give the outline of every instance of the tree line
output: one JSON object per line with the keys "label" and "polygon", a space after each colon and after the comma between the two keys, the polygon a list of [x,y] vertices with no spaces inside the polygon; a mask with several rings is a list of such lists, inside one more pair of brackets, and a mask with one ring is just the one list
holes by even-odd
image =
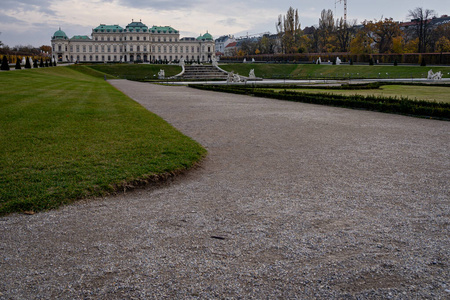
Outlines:
{"label": "tree line", "polygon": [[437,26],[432,25],[431,20],[437,16],[435,11],[419,7],[409,11],[408,16],[412,21],[406,24],[402,24],[390,18],[386,18],[378,20],[365,20],[358,25],[356,20],[346,21],[342,18],[335,19],[332,10],[322,10],[319,20],[318,25],[301,28],[298,10],[290,7],[285,15],[279,15],[275,25],[277,33],[275,37],[266,35],[259,39],[242,41],[238,55],[269,54],[281,53],[285,54],[302,53],[327,53],[344,52],[354,54],[394,53],[398,54],[411,53],[421,53],[450,52],[450,22]]}

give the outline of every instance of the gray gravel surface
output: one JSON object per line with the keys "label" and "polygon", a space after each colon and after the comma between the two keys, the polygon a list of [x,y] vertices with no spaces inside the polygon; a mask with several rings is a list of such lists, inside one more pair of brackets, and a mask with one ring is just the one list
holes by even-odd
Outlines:
{"label": "gray gravel surface", "polygon": [[344,299],[446,299],[450,297],[449,239],[450,123],[381,113],[320,106],[196,90],[185,87],[169,87],[118,80],[111,83],[206,147],[210,152],[200,167],[168,182],[106,198],[84,201],[52,211],[30,215],[13,214],[0,219],[0,299],[7,299],[143,299],[215,299],[307,299],[311,298]]}

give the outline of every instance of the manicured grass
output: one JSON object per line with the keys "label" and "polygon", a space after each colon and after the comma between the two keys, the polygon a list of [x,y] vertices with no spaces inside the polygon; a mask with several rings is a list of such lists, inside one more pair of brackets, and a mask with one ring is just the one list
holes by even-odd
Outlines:
{"label": "manicured grass", "polygon": [[[450,103],[450,87],[430,86],[420,86],[398,85],[386,85],[379,88],[380,89],[356,90],[346,90],[314,89],[287,89],[295,92],[318,93],[326,93],[351,96],[352,95],[372,96],[395,97],[399,98],[403,97],[412,100],[421,100],[441,102]],[[277,91],[283,91],[286,89],[277,89]]]}
{"label": "manicured grass", "polygon": [[147,81],[151,80],[158,79],[158,73],[162,68],[165,72],[165,76],[168,77],[176,75],[181,72],[182,68],[176,65],[169,65],[137,64],[97,64],[95,65],[88,65],[86,66],[92,69],[118,78],[141,81]]}
{"label": "manicured grass", "polygon": [[159,117],[151,113],[100,78],[96,78],[66,67],[0,72],[0,170],[0,215],[13,212],[42,210],[54,208],[77,199],[108,194],[131,184],[141,183],[152,179],[156,176],[190,168],[205,155],[206,150],[193,140],[183,135]]}
{"label": "manicured grass", "polygon": [[445,78],[450,78],[450,67],[441,67],[427,66],[423,67],[417,66],[399,66],[377,65],[373,66],[363,65],[334,65],[294,64],[265,64],[242,63],[238,64],[221,64],[220,67],[227,71],[233,71],[247,77],[251,69],[255,69],[255,76],[263,78],[270,78],[274,79],[278,78],[301,79],[364,79],[369,78],[373,79],[400,78],[426,78],[429,70],[431,69],[435,72],[442,71]]}

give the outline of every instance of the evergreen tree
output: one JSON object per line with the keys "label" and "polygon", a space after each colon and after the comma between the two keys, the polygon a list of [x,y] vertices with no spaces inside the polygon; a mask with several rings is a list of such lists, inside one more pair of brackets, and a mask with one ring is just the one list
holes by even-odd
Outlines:
{"label": "evergreen tree", "polygon": [[16,63],[15,68],[17,70],[21,69],[20,59],[16,59]]}
{"label": "evergreen tree", "polygon": [[34,68],[38,68],[38,60],[34,60],[33,67]]}
{"label": "evergreen tree", "polygon": [[26,61],[25,66],[26,69],[31,69],[31,65],[30,61],[28,57],[26,57]]}
{"label": "evergreen tree", "polygon": [[41,57],[39,67],[42,67],[40,68],[44,67],[44,63],[42,58]]}
{"label": "evergreen tree", "polygon": [[45,67],[49,67],[49,63],[47,59],[45,62]]}
{"label": "evergreen tree", "polygon": [[0,69],[3,70],[10,70],[10,69],[6,55],[4,55],[3,58],[2,62],[1,67]]}

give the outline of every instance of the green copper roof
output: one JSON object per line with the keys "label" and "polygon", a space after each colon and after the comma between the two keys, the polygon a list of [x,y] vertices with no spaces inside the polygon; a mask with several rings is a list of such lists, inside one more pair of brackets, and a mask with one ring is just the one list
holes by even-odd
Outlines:
{"label": "green copper roof", "polygon": [[117,25],[110,25],[100,24],[100,25],[92,30],[95,32],[102,32],[106,33],[119,32],[123,32],[123,28],[121,26]]}
{"label": "green copper roof", "polygon": [[53,37],[51,38],[56,39],[68,39],[68,38],[65,32],[60,29],[62,28],[59,28],[59,30],[55,32]]}
{"label": "green copper roof", "polygon": [[212,35],[207,32],[208,33],[203,34],[205,35],[199,35],[201,36],[197,37],[197,40],[213,40],[213,39]]}
{"label": "green copper roof", "polygon": [[133,22],[127,25],[125,31],[132,32],[146,32],[148,31],[148,27],[144,24],[141,22],[134,22],[133,20]]}
{"label": "green copper roof", "polygon": [[170,26],[154,26],[148,30],[150,31],[148,32],[157,33],[179,33],[179,32]]}
{"label": "green copper roof", "polygon": [[78,35],[74,36],[70,39],[73,40],[90,40],[90,38],[88,36],[84,35]]}

